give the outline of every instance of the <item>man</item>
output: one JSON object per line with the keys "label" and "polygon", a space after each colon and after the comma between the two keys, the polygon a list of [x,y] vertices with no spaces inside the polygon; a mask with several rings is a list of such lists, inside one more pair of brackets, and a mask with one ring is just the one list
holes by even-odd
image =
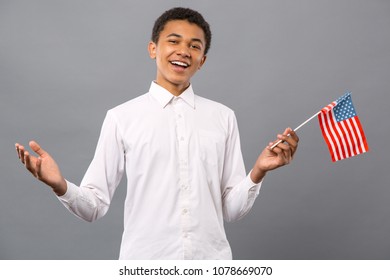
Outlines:
{"label": "man", "polygon": [[53,158],[34,141],[30,141],[30,147],[39,157],[32,156],[20,145],[16,143],[16,150],[21,161],[34,176],[51,187],[65,206],[73,213],[84,220],[93,221],[103,216],[107,211],[112,197],[125,171],[127,176],[127,195],[125,203],[124,226],[120,255],[120,259],[232,259],[222,220],[233,221],[241,218],[250,210],[259,192],[262,180],[267,172],[290,162],[297,148],[298,136],[289,128],[276,138],[283,142],[271,150],[272,143],[262,151],[250,173],[246,175],[240,147],[240,142],[236,119],[233,111],[225,106],[194,94],[190,79],[205,63],[211,40],[211,32],[208,24],[198,12],[183,8],[175,8],[165,12],[156,20],[148,49],[150,57],[156,60],[157,72],[156,79],[151,84],[149,92],[108,111],[104,121],[94,157],[79,187],[65,180]]}

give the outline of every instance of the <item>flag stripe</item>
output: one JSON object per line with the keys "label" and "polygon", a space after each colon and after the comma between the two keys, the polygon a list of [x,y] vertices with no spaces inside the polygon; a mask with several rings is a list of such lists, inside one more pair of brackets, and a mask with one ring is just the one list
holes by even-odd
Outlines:
{"label": "flag stripe", "polygon": [[343,146],[340,142],[341,138],[339,133],[337,129],[338,127],[334,118],[334,114],[333,110],[331,110],[329,116],[329,122],[333,135],[336,140],[337,147],[339,151],[340,157],[338,158],[343,159],[346,157],[345,153],[344,144]]}

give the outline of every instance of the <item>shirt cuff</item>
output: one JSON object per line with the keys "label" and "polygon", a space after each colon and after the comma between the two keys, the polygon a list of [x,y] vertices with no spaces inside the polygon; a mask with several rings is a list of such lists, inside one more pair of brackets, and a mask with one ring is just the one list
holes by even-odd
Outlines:
{"label": "shirt cuff", "polygon": [[250,194],[250,195],[254,195],[256,196],[259,194],[264,178],[258,183],[257,184],[252,181],[251,176],[252,170],[251,170],[245,179],[243,184],[247,189]]}
{"label": "shirt cuff", "polygon": [[79,188],[74,184],[66,180],[65,179],[67,186],[67,190],[65,194],[61,196],[57,196],[59,200],[63,203],[69,204],[70,203],[77,197]]}

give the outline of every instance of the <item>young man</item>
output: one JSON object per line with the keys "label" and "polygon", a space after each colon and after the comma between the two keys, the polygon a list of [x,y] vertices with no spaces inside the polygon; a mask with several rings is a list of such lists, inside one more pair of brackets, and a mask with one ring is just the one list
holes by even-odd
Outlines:
{"label": "young man", "polygon": [[246,175],[240,147],[240,142],[236,119],[232,109],[194,94],[190,79],[204,65],[211,40],[210,27],[200,14],[190,9],[174,8],[161,15],[155,23],[151,41],[148,46],[150,57],[156,60],[157,72],[156,79],[151,84],[149,92],[108,111],[104,121],[94,157],[79,187],[65,180],[53,158],[34,141],[30,141],[30,146],[39,157],[32,156],[20,144],[15,145],[21,161],[34,176],[51,187],[65,206],[73,213],[84,220],[93,221],[103,216],[107,211],[112,197],[125,171],[127,176],[127,194],[124,210],[124,229],[119,259],[232,259],[231,250],[225,234],[223,220],[232,221],[242,218],[250,209],[259,193],[262,179],[267,172],[290,162],[297,148],[298,138],[290,128],[276,138],[284,141],[271,151],[271,144],[262,151],[250,173]]}

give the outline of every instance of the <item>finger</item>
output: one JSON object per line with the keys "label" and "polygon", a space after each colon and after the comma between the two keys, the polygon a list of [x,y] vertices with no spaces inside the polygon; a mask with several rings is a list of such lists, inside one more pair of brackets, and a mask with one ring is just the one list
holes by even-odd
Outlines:
{"label": "finger", "polygon": [[268,149],[272,151],[273,151],[272,145],[273,146],[275,142],[269,142],[267,148]]}
{"label": "finger", "polygon": [[40,156],[42,156],[47,152],[43,150],[38,143],[34,141],[30,141],[29,144],[32,150]]}
{"label": "finger", "polygon": [[[278,134],[277,138],[288,143],[290,145],[295,148],[297,147],[299,139],[295,132],[289,128],[287,129],[286,129],[283,135]],[[286,134],[287,133],[289,134]]]}
{"label": "finger", "polygon": [[[291,151],[291,149],[290,145],[287,144],[282,142],[283,143],[279,143],[277,147],[278,148],[282,151],[280,152],[286,152]],[[274,151],[277,152],[278,154],[278,151]]]}
{"label": "finger", "polygon": [[287,140],[287,136],[288,137],[291,135],[288,133],[292,132],[292,129],[290,128],[286,128],[283,133],[284,134],[278,134],[277,137],[278,141],[277,139],[271,146],[271,150],[275,147],[279,145],[279,143],[281,143]]}
{"label": "finger", "polygon": [[16,142],[15,146],[18,157],[20,160],[19,146],[21,146],[17,143]]}
{"label": "finger", "polygon": [[[298,143],[299,139],[294,131],[289,127],[284,130],[283,134],[278,134],[277,137],[278,140],[274,142],[271,146],[271,147],[279,145],[279,143],[287,142],[292,146],[293,146],[295,150],[297,146],[297,141]],[[271,149],[272,151],[272,148]]]}
{"label": "finger", "polygon": [[278,159],[279,164],[277,165],[282,166],[289,163],[291,160],[291,151],[289,148],[285,149],[286,147],[287,146],[283,144],[279,144],[278,146],[273,149],[273,151]]}
{"label": "finger", "polygon": [[[288,136],[296,142],[296,145],[299,141],[299,138],[296,133],[295,131],[290,128],[286,128],[286,129],[283,134]],[[295,144],[294,146],[296,146]]]}
{"label": "finger", "polygon": [[28,170],[35,176],[36,176],[33,164],[32,163],[31,158],[28,152],[25,152],[24,157],[25,165]]}
{"label": "finger", "polygon": [[296,149],[296,148],[298,144],[296,140],[290,136],[282,135],[278,135],[277,137],[280,141],[281,139],[283,143],[287,143],[288,145],[294,149]]}
{"label": "finger", "polygon": [[293,157],[298,147],[299,138],[298,137],[294,132],[294,136],[292,133],[291,138],[291,142],[289,143],[292,148],[292,157]]}
{"label": "finger", "polygon": [[19,146],[19,157],[22,163],[25,164],[24,157],[24,152],[25,154],[24,148],[23,146]]}
{"label": "finger", "polygon": [[42,159],[39,157],[38,156],[36,163],[36,176],[39,180],[41,177],[41,167]]}
{"label": "finger", "polygon": [[289,143],[285,143],[288,141],[286,139],[286,142],[279,143],[277,147],[281,150],[280,151],[276,151],[279,155],[279,156],[283,157],[284,161],[288,163],[289,162],[291,161],[294,149]]}
{"label": "finger", "polygon": [[283,135],[287,135],[288,136],[293,130],[289,127],[285,129],[283,133]]}
{"label": "finger", "polygon": [[299,138],[296,133],[295,131],[291,131],[290,134],[291,137],[297,142],[299,142]]}
{"label": "finger", "polygon": [[290,145],[292,152],[291,156],[293,157],[298,147],[299,138],[295,132],[293,131],[291,131],[290,134],[290,136],[288,140],[285,141]]}

